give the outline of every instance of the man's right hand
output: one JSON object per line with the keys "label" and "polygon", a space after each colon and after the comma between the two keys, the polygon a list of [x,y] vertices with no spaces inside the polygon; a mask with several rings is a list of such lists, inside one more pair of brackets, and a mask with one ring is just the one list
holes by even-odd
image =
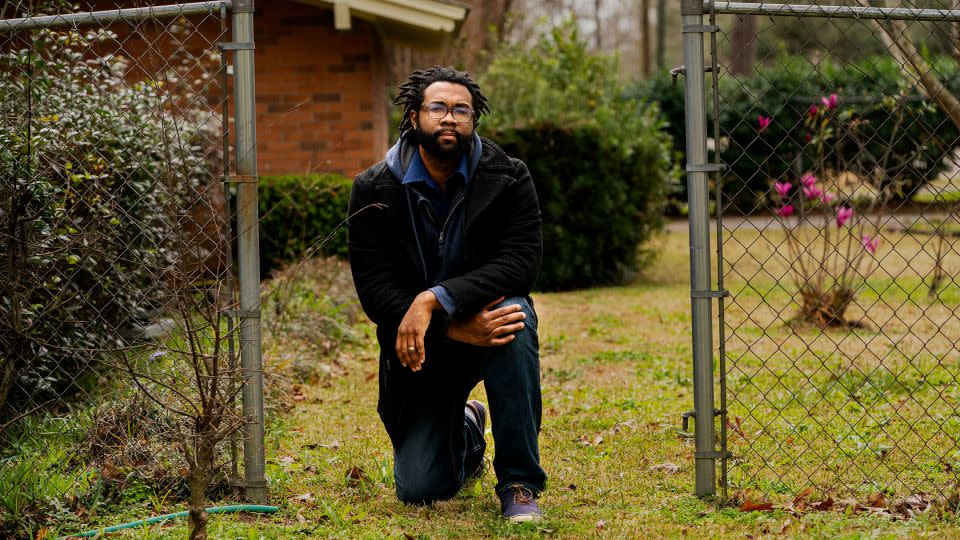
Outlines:
{"label": "man's right hand", "polygon": [[516,337],[513,333],[525,327],[523,321],[527,315],[521,311],[522,307],[518,304],[495,308],[496,305],[503,301],[505,297],[500,297],[489,304],[469,318],[464,320],[456,319],[450,321],[447,334],[450,339],[478,346],[500,346],[511,342]]}

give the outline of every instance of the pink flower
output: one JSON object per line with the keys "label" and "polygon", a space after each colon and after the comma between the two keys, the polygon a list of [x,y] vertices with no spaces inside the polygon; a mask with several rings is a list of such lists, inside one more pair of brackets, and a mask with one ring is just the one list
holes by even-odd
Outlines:
{"label": "pink flower", "polygon": [[831,193],[827,192],[823,192],[820,198],[821,202],[824,204],[829,205],[835,198],[835,196]]}
{"label": "pink flower", "polygon": [[816,104],[812,104],[808,110],[807,114],[810,119],[814,118],[818,114],[819,110]]}
{"label": "pink flower", "polygon": [[777,214],[783,217],[788,217],[794,213],[795,209],[792,205],[786,204],[778,210]]}
{"label": "pink flower", "polygon": [[788,193],[792,186],[792,184],[788,182],[774,182],[774,186],[776,190],[781,197],[787,197]]}
{"label": "pink flower", "polygon": [[824,106],[824,107],[828,109],[832,109],[836,108],[838,101],[838,97],[836,93],[832,93],[829,97],[822,97],[821,102]]}
{"label": "pink flower", "polygon": [[875,255],[876,250],[878,246],[878,239],[867,235],[863,235],[861,240],[864,248],[872,255]]}
{"label": "pink flower", "polygon": [[806,133],[805,136],[805,140],[808,144],[812,139],[812,137],[810,133]]}
{"label": "pink flower", "polygon": [[842,227],[853,215],[854,211],[852,208],[843,206],[845,207],[840,207],[837,211],[836,222],[838,227]]}
{"label": "pink flower", "polygon": [[758,118],[759,131],[763,131],[769,126],[772,121],[772,117],[768,117],[760,115]]}
{"label": "pink flower", "polygon": [[818,179],[813,175],[808,173],[803,175],[801,179],[801,184],[805,187],[810,187],[814,186]]}
{"label": "pink flower", "polygon": [[812,186],[805,186],[802,188],[803,192],[807,199],[811,200],[821,198],[824,193],[823,190],[815,186],[811,185]]}

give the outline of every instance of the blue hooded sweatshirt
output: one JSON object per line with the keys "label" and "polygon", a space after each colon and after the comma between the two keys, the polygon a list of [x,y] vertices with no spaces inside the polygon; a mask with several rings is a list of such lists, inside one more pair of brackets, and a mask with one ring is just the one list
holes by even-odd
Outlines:
{"label": "blue hooded sweatshirt", "polygon": [[463,200],[467,192],[467,188],[477,169],[482,152],[481,138],[475,133],[469,142],[459,165],[445,184],[446,191],[442,191],[430,176],[418,152],[418,145],[413,138],[413,132],[408,130],[402,134],[399,140],[387,153],[385,160],[387,166],[396,178],[401,181],[407,193],[408,210],[411,214],[414,232],[422,264],[426,271],[425,279],[450,318],[456,314],[456,303],[448,290],[438,283],[462,273],[463,257]]}

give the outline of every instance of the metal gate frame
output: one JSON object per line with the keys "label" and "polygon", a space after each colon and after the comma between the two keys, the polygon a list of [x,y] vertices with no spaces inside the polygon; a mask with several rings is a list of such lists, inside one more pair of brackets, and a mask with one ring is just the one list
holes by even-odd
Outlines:
{"label": "metal gate frame", "polygon": [[[715,151],[713,164],[707,161],[707,122],[704,98],[705,73],[712,73],[713,136],[715,141],[720,140],[718,71],[716,14],[817,17],[921,21],[960,22],[960,10],[921,8],[903,8],[755,3],[707,0],[681,0],[681,25],[684,65],[673,71],[684,76],[686,158],[689,216],[694,410],[683,417],[695,417],[695,492],[697,496],[715,496],[718,483],[727,497],[727,462],[732,456],[727,447],[727,404],[724,308],[724,298],[730,295],[724,288],[722,205],[720,173],[725,167]],[[717,275],[716,288],[712,287],[710,243],[709,189],[707,183],[712,174],[715,186]],[[719,378],[715,379],[713,371],[713,331],[712,298],[718,299],[719,347]],[[705,65],[704,34],[710,34],[710,65]],[[715,408],[715,380],[720,394],[719,408]],[[719,458],[721,469],[719,483],[716,477],[716,462]],[[709,24],[703,24],[707,13]],[[716,435],[719,430],[719,450]]]}
{"label": "metal gate frame", "polygon": [[[245,497],[254,502],[263,503],[267,498],[267,483],[265,477],[262,348],[260,316],[260,295],[259,240],[255,97],[254,40],[253,18],[256,0],[210,0],[198,2],[0,20],[0,33],[51,27],[76,26],[93,23],[106,24],[114,22],[201,14],[219,11],[221,24],[226,21],[227,11],[231,12],[232,41],[217,43],[219,50],[234,53],[233,83],[236,163],[236,174],[230,174],[230,157],[228,152],[229,128],[224,118],[228,116],[226,91],[222,93],[222,124],[224,128],[224,164],[222,180],[225,192],[229,194],[229,184],[236,184],[237,200],[237,231],[239,290],[239,309],[226,313],[230,341],[231,359],[234,345],[233,318],[238,319],[241,366],[244,374],[242,393],[243,415],[249,419],[243,430],[244,478],[234,480],[233,484],[244,489]],[[225,55],[221,55],[221,71],[225,89],[227,73]],[[231,277],[225,284],[232,298],[235,288]],[[229,199],[227,195],[225,212],[231,214]],[[231,260],[232,254],[228,248],[227,259]]]}

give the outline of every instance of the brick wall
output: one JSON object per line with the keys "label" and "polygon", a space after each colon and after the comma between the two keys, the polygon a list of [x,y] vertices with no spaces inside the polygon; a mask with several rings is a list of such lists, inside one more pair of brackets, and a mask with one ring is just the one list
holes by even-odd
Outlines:
{"label": "brick wall", "polygon": [[387,148],[388,116],[382,48],[375,29],[371,24],[354,18],[352,31],[340,32],[334,29],[333,12],[282,0],[277,0],[266,7],[258,7],[255,15],[258,166],[260,174],[320,172],[334,172],[352,176],[381,159]]}
{"label": "brick wall", "polygon": [[[287,0],[258,2],[254,20],[258,166],[259,174],[331,172],[352,176],[383,158],[388,146],[389,118],[383,46],[372,23],[353,18],[351,31],[335,31],[332,11]],[[123,24],[109,27],[119,33],[125,55],[138,59],[141,69],[135,64],[128,77],[132,81],[154,73],[166,63],[167,37],[155,42],[156,24],[141,25],[138,34],[129,40]],[[214,17],[196,16],[189,19],[203,31],[183,45],[197,52],[210,48],[210,44],[219,40],[219,22]],[[116,9],[117,0],[87,0],[82,9]],[[219,83],[207,87],[207,97],[214,103],[218,101]],[[232,130],[234,109],[231,95],[228,125]],[[154,44],[147,48],[142,37],[149,39]],[[225,39],[230,40],[229,25]]]}

